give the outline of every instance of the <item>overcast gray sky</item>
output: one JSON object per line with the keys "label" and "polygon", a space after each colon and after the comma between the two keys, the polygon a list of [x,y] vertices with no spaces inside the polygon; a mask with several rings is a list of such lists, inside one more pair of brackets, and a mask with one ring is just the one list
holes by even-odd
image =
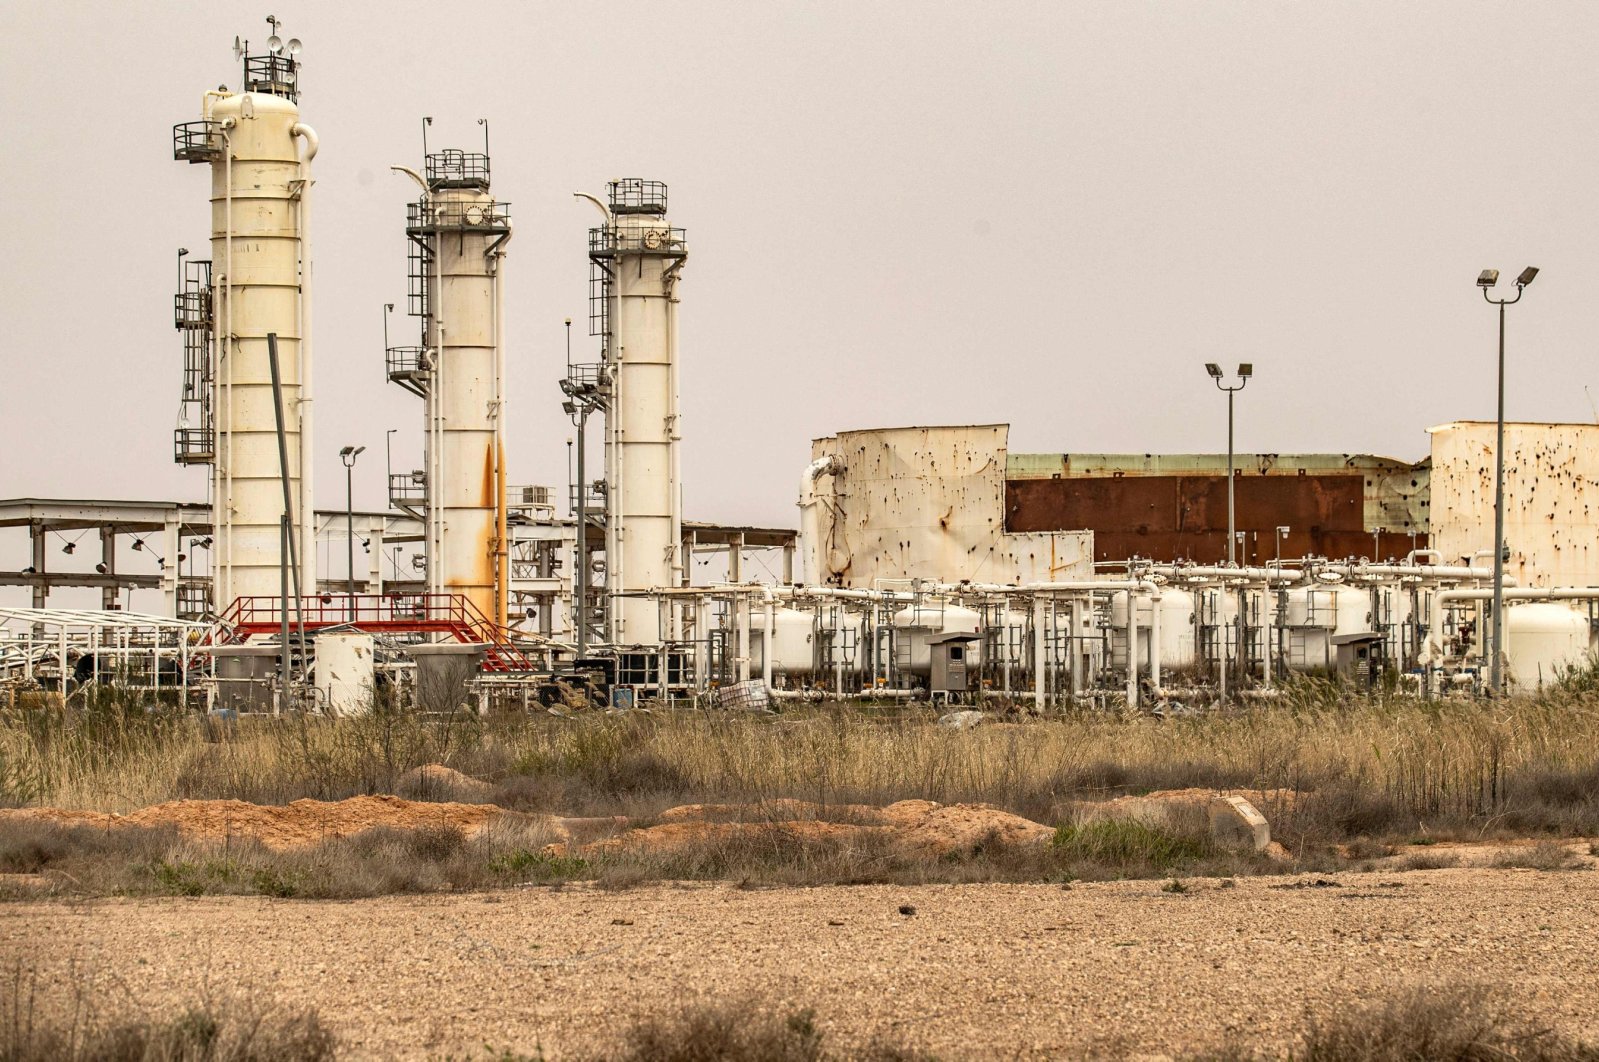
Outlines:
{"label": "overcast gray sky", "polygon": [[240,80],[230,49],[235,34],[264,39],[269,11],[305,42],[302,116],[320,132],[314,229],[319,506],[342,507],[341,444],[366,444],[356,503],[381,504],[384,431],[396,427],[396,468],[419,458],[421,404],[383,379],[381,304],[405,295],[404,204],[415,189],[387,167],[418,162],[420,116],[434,115],[431,146],[476,146],[479,116],[490,119],[496,195],[513,203],[509,331],[513,482],[565,483],[568,423],[558,409],[563,316],[585,321],[585,233],[595,215],[570,195],[624,175],[669,181],[673,221],[689,232],[681,334],[687,514],[692,519],[793,525],[797,479],[813,436],[874,425],[1009,421],[1015,451],[1214,451],[1224,446],[1225,410],[1201,363],[1253,360],[1258,374],[1239,401],[1239,449],[1425,455],[1430,423],[1493,416],[1494,316],[1472,285],[1480,268],[1545,270],[1510,317],[1511,418],[1592,420],[1585,384],[1599,392],[1599,217],[1594,132],[1599,83],[1599,5],[1588,3],[636,3],[313,4],[6,2],[0,8],[7,146],[1,173],[5,460],[0,495],[203,499],[204,472],[171,464],[181,350],[170,317],[176,247],[207,248],[207,171],[171,161],[170,126],[197,117],[201,91]]}

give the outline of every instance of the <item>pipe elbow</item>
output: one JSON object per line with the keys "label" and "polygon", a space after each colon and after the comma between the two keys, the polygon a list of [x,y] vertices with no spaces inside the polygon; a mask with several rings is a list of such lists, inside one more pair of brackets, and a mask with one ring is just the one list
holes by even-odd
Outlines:
{"label": "pipe elbow", "polygon": [[309,162],[315,158],[319,147],[319,139],[313,128],[303,123],[297,123],[291,127],[291,135],[303,139],[305,143],[305,150],[304,161]]}

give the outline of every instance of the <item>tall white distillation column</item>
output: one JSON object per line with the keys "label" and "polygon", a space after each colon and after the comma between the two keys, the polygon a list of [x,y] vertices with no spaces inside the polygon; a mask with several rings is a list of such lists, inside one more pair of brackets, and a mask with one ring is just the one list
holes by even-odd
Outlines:
{"label": "tall white distillation column", "polygon": [[609,216],[604,226],[590,231],[590,258],[603,280],[604,357],[613,390],[606,422],[606,557],[612,643],[620,645],[658,645],[674,631],[663,631],[657,602],[626,594],[682,584],[685,566],[681,543],[680,430],[677,342],[677,284],[687,256],[684,230],[671,227],[666,217],[667,189],[663,182],[626,179],[608,183]]}
{"label": "tall white distillation column", "polygon": [[[504,624],[509,567],[504,534],[505,489],[503,349],[500,332],[504,246],[512,234],[507,205],[492,198],[489,154],[451,149],[425,154],[422,198],[408,206],[407,236],[413,241],[412,312],[422,318],[421,362],[412,376],[424,397],[425,517],[428,587],[431,592],[465,596],[483,617]],[[397,366],[391,356],[390,375],[394,380]]]}
{"label": "tall white distillation column", "polygon": [[212,256],[210,301],[209,408],[200,429],[179,431],[179,459],[212,464],[214,603],[221,610],[238,597],[277,597],[280,589],[281,526],[284,498],[267,336],[276,334],[284,415],[288,484],[298,556],[296,584],[302,593],[315,592],[315,549],[309,467],[311,448],[309,408],[310,348],[307,323],[309,260],[306,239],[311,160],[319,144],[315,133],[298,119],[299,41],[280,39],[275,22],[264,54],[250,54],[248,43],[238,49],[243,60],[244,92],[205,92],[201,119],[174,128],[174,157],[212,167]]}

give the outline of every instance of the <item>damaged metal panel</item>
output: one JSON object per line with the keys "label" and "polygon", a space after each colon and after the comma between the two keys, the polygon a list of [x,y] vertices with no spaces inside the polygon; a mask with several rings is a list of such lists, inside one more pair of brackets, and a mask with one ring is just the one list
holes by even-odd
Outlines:
{"label": "damaged metal panel", "polygon": [[1007,425],[944,427],[918,427],[847,432],[813,443],[813,456],[837,455],[844,464],[843,475],[822,476],[816,483],[817,523],[824,580],[846,587],[870,587],[878,580],[934,579],[1010,583],[1085,577],[1091,573],[1091,533],[1067,528],[1044,533],[1008,534],[1005,525],[1005,481]]}
{"label": "damaged metal panel", "polygon": [[[1505,538],[1510,557],[1505,570],[1526,585],[1599,586],[1599,424],[1507,423],[1505,442]],[[1492,422],[1455,422],[1429,429],[1432,446],[1432,517],[1435,543],[1449,562],[1492,548],[1494,517],[1494,454],[1496,425]]]}
{"label": "damaged metal panel", "polygon": [[[1010,454],[1007,464],[1007,528],[1016,533],[1085,526],[1095,532],[1096,560],[1114,561],[1136,556],[1165,561],[1186,560],[1213,562],[1227,555],[1227,459],[1225,454],[1157,455]],[[1275,527],[1292,528],[1282,545],[1282,556],[1397,557],[1427,544],[1428,466],[1361,454],[1235,454],[1236,527],[1246,535],[1240,561],[1258,563],[1276,557]],[[1384,532],[1374,544],[1373,528]]]}
{"label": "damaged metal panel", "polygon": [[[1225,476],[1149,476],[1011,480],[1007,484],[1007,527],[1016,533],[1087,524],[1094,534],[1096,561],[1117,561],[1137,556],[1163,561],[1189,560],[1210,563],[1226,557],[1227,485]],[[1235,491],[1236,527],[1246,535],[1239,561],[1257,564],[1276,557],[1275,527],[1291,527],[1282,544],[1282,556],[1371,557],[1375,542],[1365,523],[1364,479],[1358,475],[1320,476],[1264,476],[1238,477]],[[1418,534],[1414,544],[1407,530],[1396,528],[1381,535],[1381,556],[1402,556],[1415,546],[1426,546],[1426,534]]]}

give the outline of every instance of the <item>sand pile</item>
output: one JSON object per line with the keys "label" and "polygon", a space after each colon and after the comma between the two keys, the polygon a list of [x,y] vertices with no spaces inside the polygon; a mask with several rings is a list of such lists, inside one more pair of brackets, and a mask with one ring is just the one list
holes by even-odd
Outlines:
{"label": "sand pile", "polygon": [[746,805],[689,805],[665,811],[660,825],[630,830],[622,835],[576,846],[561,844],[549,846],[552,853],[598,855],[619,851],[665,854],[706,843],[780,843],[784,841],[857,843],[885,841],[906,851],[922,855],[940,856],[995,845],[1023,846],[1049,843],[1055,829],[984,804],[942,805],[932,801],[905,800],[880,809],[862,805],[824,806],[796,800],[779,800]]}
{"label": "sand pile", "polygon": [[0,825],[11,819],[31,819],[107,830],[130,827],[175,827],[184,839],[218,841],[230,838],[253,838],[273,850],[307,846],[376,828],[409,829],[448,826],[473,835],[503,811],[489,804],[415,802],[392,796],[360,796],[333,803],[304,799],[282,806],[265,806],[237,800],[179,800],[152,806],[124,815],[47,808],[0,810]]}

